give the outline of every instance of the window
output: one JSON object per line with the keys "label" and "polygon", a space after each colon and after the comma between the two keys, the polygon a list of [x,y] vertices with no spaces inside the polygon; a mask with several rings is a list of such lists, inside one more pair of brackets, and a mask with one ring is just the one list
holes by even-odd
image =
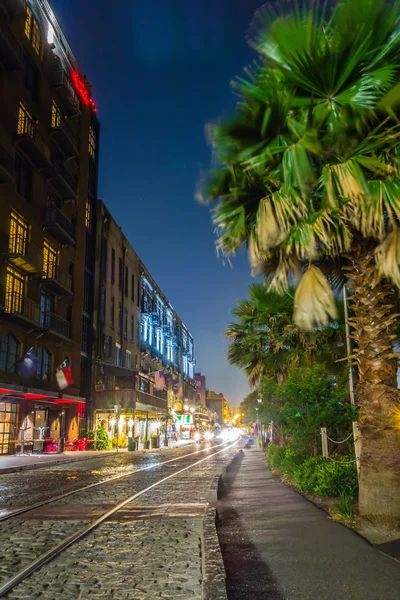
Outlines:
{"label": "window", "polygon": [[25,255],[27,250],[28,235],[28,231],[29,227],[27,221],[16,212],[12,211],[10,216],[9,233],[9,252],[13,254],[20,254]]}
{"label": "window", "polygon": [[134,343],[135,338],[134,333],[134,316],[132,313],[131,318],[131,334],[130,338],[132,343]]}
{"label": "window", "polygon": [[51,354],[46,348],[40,347],[37,353],[37,368],[36,377],[43,381],[50,381],[52,373],[52,361]]}
{"label": "window", "polygon": [[106,288],[102,286],[101,290],[100,305],[100,320],[105,323],[106,307]]}
{"label": "window", "polygon": [[92,225],[92,207],[89,199],[86,199],[85,212],[85,225],[87,229],[91,229]]}
{"label": "window", "polygon": [[111,336],[105,335],[104,333],[103,340],[103,351],[104,357],[110,357],[111,355],[111,346],[112,340]]}
{"label": "window", "polygon": [[31,9],[27,3],[26,7],[25,22],[25,33],[26,37],[30,40],[33,48],[38,55],[40,54],[41,39],[41,35],[39,26],[38,22],[34,16]]}
{"label": "window", "polygon": [[52,104],[51,123],[51,127],[54,128],[61,128],[62,124],[62,117],[61,110],[55,101],[53,99]]}
{"label": "window", "polygon": [[95,160],[96,156],[96,135],[94,130],[92,126],[90,126],[89,133],[89,145],[88,147],[90,156]]}
{"label": "window", "polygon": [[16,190],[23,198],[29,202],[31,199],[32,187],[33,175],[32,168],[23,160],[19,154],[16,154],[14,164],[14,173],[16,184]]}
{"label": "window", "polygon": [[81,347],[81,351],[84,353],[88,353],[89,349],[89,319],[86,315],[82,315],[82,332]]}
{"label": "window", "polygon": [[50,279],[55,279],[58,259],[58,253],[57,249],[50,244],[47,240],[44,241],[43,262],[43,269],[44,273],[43,278]]}
{"label": "window", "polygon": [[133,368],[132,367],[132,364],[131,351],[127,350],[125,352],[125,367],[129,369]]}
{"label": "window", "polygon": [[0,342],[0,370],[5,372],[16,373],[17,369],[17,362],[20,357],[20,344],[18,340],[13,336],[9,334],[1,335]]}
{"label": "window", "polygon": [[144,392],[145,393],[149,393],[150,390],[149,381],[142,378],[140,378],[140,391]]}
{"label": "window", "polygon": [[137,286],[137,306],[140,307],[140,292],[141,290],[140,285],[140,281],[138,281]]}
{"label": "window", "polygon": [[50,322],[50,314],[54,312],[54,297],[50,294],[46,292],[42,292],[40,300],[40,323],[43,328],[47,328]]}
{"label": "window", "polygon": [[18,135],[27,135],[33,138],[35,137],[35,122],[32,116],[26,108],[22,102],[20,102],[19,105],[18,119],[17,132]]}
{"label": "window", "polygon": [[24,80],[25,86],[35,100],[37,99],[38,94],[39,72],[29,55],[25,51],[24,56]]}
{"label": "window", "polygon": [[117,341],[115,344],[115,363],[117,366],[121,366],[121,346]]}
{"label": "window", "polygon": [[134,274],[132,274],[131,279],[131,298],[132,302],[134,302],[135,290],[135,279]]}
{"label": "window", "polygon": [[119,303],[118,308],[118,329],[120,333],[122,330],[123,322],[122,303]]}
{"label": "window", "polygon": [[24,291],[25,278],[16,270],[10,267],[7,267],[6,278],[5,308],[6,313],[20,313],[22,309],[22,302]]}
{"label": "window", "polygon": [[123,263],[122,258],[119,258],[119,289],[122,290],[123,290]]}
{"label": "window", "polygon": [[114,328],[115,322],[115,298],[116,297],[112,296],[111,301],[110,315],[110,319],[111,327]]}
{"label": "window", "polygon": [[123,326],[123,334],[125,339],[127,339],[128,335],[128,309],[126,308],[124,309]]}
{"label": "window", "polygon": [[107,240],[104,236],[102,239],[101,248],[101,272],[103,279],[106,279],[107,275]]}
{"label": "window", "polygon": [[115,281],[115,251],[112,247],[111,254],[111,282],[114,283]]}
{"label": "window", "polygon": [[128,285],[129,275],[128,268],[126,265],[125,270],[125,295],[128,296]]}

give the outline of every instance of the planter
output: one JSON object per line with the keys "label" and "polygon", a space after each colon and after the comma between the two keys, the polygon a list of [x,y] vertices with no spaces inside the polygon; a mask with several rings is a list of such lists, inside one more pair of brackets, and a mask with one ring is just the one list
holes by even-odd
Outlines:
{"label": "planter", "polygon": [[144,441],[143,444],[143,449],[147,450],[147,448],[148,450],[150,446],[150,442],[148,441]]}
{"label": "planter", "polygon": [[151,438],[151,448],[154,449],[159,448],[159,437],[157,436],[155,436]]}
{"label": "planter", "polygon": [[130,452],[135,450],[135,443],[133,438],[131,437],[129,437],[128,440],[128,451],[130,451]]}
{"label": "planter", "polygon": [[168,447],[168,438],[165,437],[164,440],[164,447]]}

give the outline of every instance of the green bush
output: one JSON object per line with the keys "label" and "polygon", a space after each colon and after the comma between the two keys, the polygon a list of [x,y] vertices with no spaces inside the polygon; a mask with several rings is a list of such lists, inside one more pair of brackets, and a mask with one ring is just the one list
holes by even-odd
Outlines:
{"label": "green bush", "polygon": [[266,454],[269,466],[273,469],[279,469],[281,465],[285,458],[286,451],[285,447],[270,443],[268,446]]}
{"label": "green bush", "polygon": [[[337,496],[346,495],[350,497],[355,497],[358,489],[357,469],[355,463],[348,463],[350,464],[332,462],[325,458],[318,456],[307,459],[295,469],[294,476],[297,484],[301,490],[311,494],[322,496]],[[351,460],[351,457],[340,457],[341,461]]]}
{"label": "green bush", "polygon": [[111,450],[111,440],[110,440],[106,430],[102,427],[99,427],[95,432],[91,431],[88,435],[88,439],[92,440],[96,437],[97,442],[89,442],[88,447],[89,450],[93,450],[95,446],[97,450]]}
{"label": "green bush", "polygon": [[267,449],[267,453],[268,463],[271,468],[279,470],[280,473],[286,476],[293,478],[297,467],[305,460],[305,456],[292,447],[288,446],[281,446],[270,443]]}

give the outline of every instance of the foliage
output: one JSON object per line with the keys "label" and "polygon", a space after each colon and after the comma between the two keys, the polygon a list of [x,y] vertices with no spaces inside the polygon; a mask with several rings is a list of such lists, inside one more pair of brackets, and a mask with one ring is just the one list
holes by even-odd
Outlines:
{"label": "foliage", "polygon": [[[299,324],[310,328],[315,324],[325,324],[333,313],[332,296],[320,269],[331,271],[335,265],[346,264],[348,252],[361,241],[365,249],[378,249],[376,256],[380,273],[395,283],[400,282],[398,266],[400,239],[397,229],[400,213],[399,141],[400,129],[396,115],[400,102],[400,87],[397,76],[400,52],[399,0],[346,0],[322,11],[320,3],[296,5],[289,15],[282,6],[279,14],[269,9],[259,12],[250,42],[261,58],[258,65],[247,70],[246,77],[237,79],[234,86],[240,100],[234,116],[208,128],[214,149],[216,166],[203,187],[203,193],[207,200],[215,203],[214,220],[219,232],[218,246],[223,253],[232,254],[243,245],[248,245],[253,271],[262,271],[269,279],[271,288],[281,293],[288,289],[289,281],[297,278],[302,268],[312,267],[296,297],[296,314]],[[335,283],[343,281],[343,276],[334,276]]]}
{"label": "foliage", "polygon": [[356,497],[358,487],[357,470],[355,462],[345,463],[355,459],[351,456],[338,458],[343,463],[332,462],[322,456],[307,458],[295,471],[295,479],[297,484],[301,490],[311,494],[322,496],[338,496],[345,494],[351,497]]}
{"label": "foliage", "polygon": [[[96,437],[96,450],[111,450],[111,441],[108,435],[106,430],[102,427],[98,427],[97,431],[89,431],[88,436],[89,440],[94,440]],[[90,441],[87,448],[91,450],[95,449],[95,443]]]}
{"label": "foliage", "polygon": [[296,365],[311,366],[316,363],[322,363],[333,372],[342,372],[346,363],[336,361],[343,358],[346,352],[343,307],[341,302],[336,302],[337,321],[330,321],[326,326],[309,331],[304,331],[295,325],[292,320],[294,305],[294,290],[290,288],[284,296],[270,290],[264,285],[251,285],[249,289],[249,299],[240,301],[232,312],[237,321],[230,324],[225,334],[230,341],[228,356],[229,362],[244,369],[251,385],[256,385],[264,375],[273,376],[278,381],[285,379],[291,366]]}
{"label": "foliage", "polygon": [[341,493],[339,500],[335,506],[335,510],[345,519],[349,519],[353,517],[353,499],[345,493]]}

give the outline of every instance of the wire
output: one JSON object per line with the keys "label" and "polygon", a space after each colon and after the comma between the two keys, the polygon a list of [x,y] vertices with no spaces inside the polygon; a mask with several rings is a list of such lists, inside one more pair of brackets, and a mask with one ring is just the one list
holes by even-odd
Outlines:
{"label": "wire", "polygon": [[353,432],[344,440],[340,441],[336,441],[330,438],[326,433],[322,432],[321,431],[321,435],[325,435],[327,439],[331,441],[333,443],[338,444],[342,444],[346,442],[353,436]]}

